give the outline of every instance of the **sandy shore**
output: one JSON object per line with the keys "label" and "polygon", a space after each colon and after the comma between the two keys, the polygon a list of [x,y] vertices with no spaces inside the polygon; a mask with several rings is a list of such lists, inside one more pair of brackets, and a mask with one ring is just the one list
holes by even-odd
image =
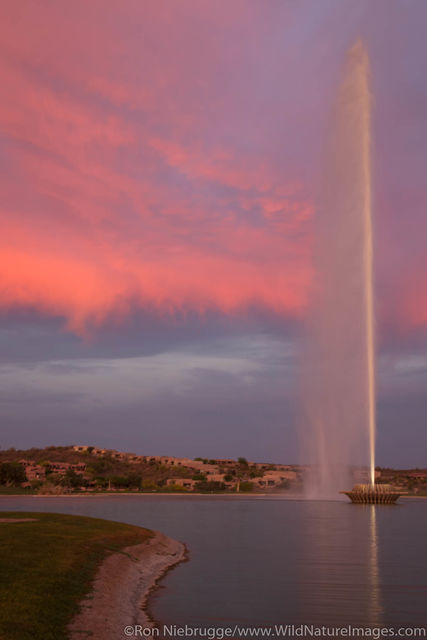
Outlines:
{"label": "sandy shore", "polygon": [[38,520],[35,518],[0,518],[0,523],[14,523],[31,522],[35,522]]}
{"label": "sandy shore", "polygon": [[98,570],[94,582],[92,592],[81,602],[81,610],[69,625],[69,636],[71,640],[82,640],[88,637],[98,640],[117,640],[128,637],[124,633],[124,628],[128,626],[141,625],[145,627],[152,627],[153,623],[147,611],[147,602],[149,594],[156,586],[161,577],[170,569],[187,558],[185,545],[170,538],[159,532],[154,532],[154,536],[147,543],[126,548],[120,553],[115,553],[107,557]]}

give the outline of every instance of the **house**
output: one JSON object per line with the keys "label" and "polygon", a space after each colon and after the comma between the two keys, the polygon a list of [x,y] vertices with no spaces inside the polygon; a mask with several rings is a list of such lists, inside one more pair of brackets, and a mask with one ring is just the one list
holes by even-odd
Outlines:
{"label": "house", "polygon": [[212,482],[217,482],[224,483],[224,480],[225,474],[214,473],[207,475],[207,481]]}
{"label": "house", "polygon": [[175,486],[184,488],[189,490],[193,490],[195,486],[196,482],[197,481],[187,478],[171,478],[167,480],[166,485],[170,487]]}
{"label": "house", "polygon": [[81,474],[85,472],[86,468],[86,464],[82,463],[73,464],[64,462],[48,462],[47,467],[50,472],[59,475],[65,475],[69,470]]}
{"label": "house", "polygon": [[269,487],[273,488],[281,484],[286,481],[291,481],[296,480],[297,475],[295,471],[266,471],[262,477],[253,479],[252,482],[257,485],[261,487]]}
{"label": "house", "polygon": [[162,465],[169,466],[178,467],[202,471],[206,473],[208,469],[215,470],[211,472],[216,472],[218,467],[211,465],[207,465],[201,460],[194,460],[187,458],[178,458],[171,456],[150,456],[145,458],[145,461],[150,462],[155,462]]}
{"label": "house", "polygon": [[411,471],[406,474],[409,478],[411,478],[421,480],[427,480],[427,470],[414,470],[416,471]]}
{"label": "house", "polygon": [[33,461],[21,460],[20,462],[24,467],[26,475],[27,481],[30,482],[34,480],[44,480],[46,475],[46,468],[43,466],[38,464]]}

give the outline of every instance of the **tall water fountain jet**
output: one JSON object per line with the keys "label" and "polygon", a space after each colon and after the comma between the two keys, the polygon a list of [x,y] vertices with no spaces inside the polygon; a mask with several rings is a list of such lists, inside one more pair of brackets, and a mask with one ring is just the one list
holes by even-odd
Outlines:
{"label": "tall water fountain jet", "polygon": [[314,279],[305,347],[303,351],[303,400],[304,422],[304,458],[311,463],[313,472],[307,489],[311,497],[331,497],[350,482],[352,465],[369,467],[370,484],[375,482],[375,379],[372,193],[371,178],[371,104],[369,56],[360,40],[348,52],[344,73],[335,107],[314,235]]}

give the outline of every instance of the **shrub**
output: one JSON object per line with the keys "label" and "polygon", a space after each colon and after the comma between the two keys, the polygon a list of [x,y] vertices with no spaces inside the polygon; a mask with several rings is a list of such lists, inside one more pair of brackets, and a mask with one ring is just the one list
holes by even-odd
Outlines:
{"label": "shrub", "polygon": [[206,480],[206,475],[201,473],[197,473],[191,478],[196,481],[200,481],[201,482]]}
{"label": "shrub", "polygon": [[61,479],[60,484],[67,487],[76,488],[87,485],[87,481],[85,479],[82,474],[77,473],[71,469],[67,469],[66,473]]}
{"label": "shrub", "polygon": [[107,488],[107,487],[109,483],[107,478],[100,476],[94,478],[95,484],[96,482],[97,487],[103,488]]}
{"label": "shrub", "polygon": [[26,481],[26,474],[25,469],[23,465],[17,462],[6,462],[0,464],[0,484],[5,485],[11,485],[16,486]]}
{"label": "shrub", "polygon": [[224,483],[216,481],[206,481],[202,482],[199,482],[195,485],[195,489],[199,491],[221,491],[225,489],[225,487]]}
{"label": "shrub", "polygon": [[129,485],[128,478],[124,476],[113,476],[109,479],[111,480],[111,485],[117,488],[125,488],[129,487]]}

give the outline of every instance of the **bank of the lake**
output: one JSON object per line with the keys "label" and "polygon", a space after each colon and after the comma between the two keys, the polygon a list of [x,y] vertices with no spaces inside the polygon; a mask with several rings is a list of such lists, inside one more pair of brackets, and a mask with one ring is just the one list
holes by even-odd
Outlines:
{"label": "bank of the lake", "polygon": [[244,491],[240,492],[234,491],[199,491],[173,490],[127,491],[70,491],[46,492],[26,488],[8,487],[0,487],[0,496],[31,496],[54,497],[81,496],[85,497],[89,496],[116,496],[120,495],[124,496],[135,495],[147,496],[148,495],[168,495],[173,496],[178,495],[189,496],[196,495],[201,496],[205,495],[234,496],[242,496],[287,495],[298,495],[301,497],[301,493],[297,494],[287,491],[271,491],[267,492],[263,491]]}
{"label": "bank of the lake", "polygon": [[121,637],[117,632],[138,618],[144,625],[149,623],[147,613],[140,609],[149,592],[167,569],[183,559],[185,554],[185,546],[160,534],[138,526],[94,518],[51,513],[3,511],[0,517],[0,574],[2,578],[0,589],[0,637],[4,640],[56,640],[67,637],[78,638],[90,635],[108,640],[107,626],[114,640]]}

